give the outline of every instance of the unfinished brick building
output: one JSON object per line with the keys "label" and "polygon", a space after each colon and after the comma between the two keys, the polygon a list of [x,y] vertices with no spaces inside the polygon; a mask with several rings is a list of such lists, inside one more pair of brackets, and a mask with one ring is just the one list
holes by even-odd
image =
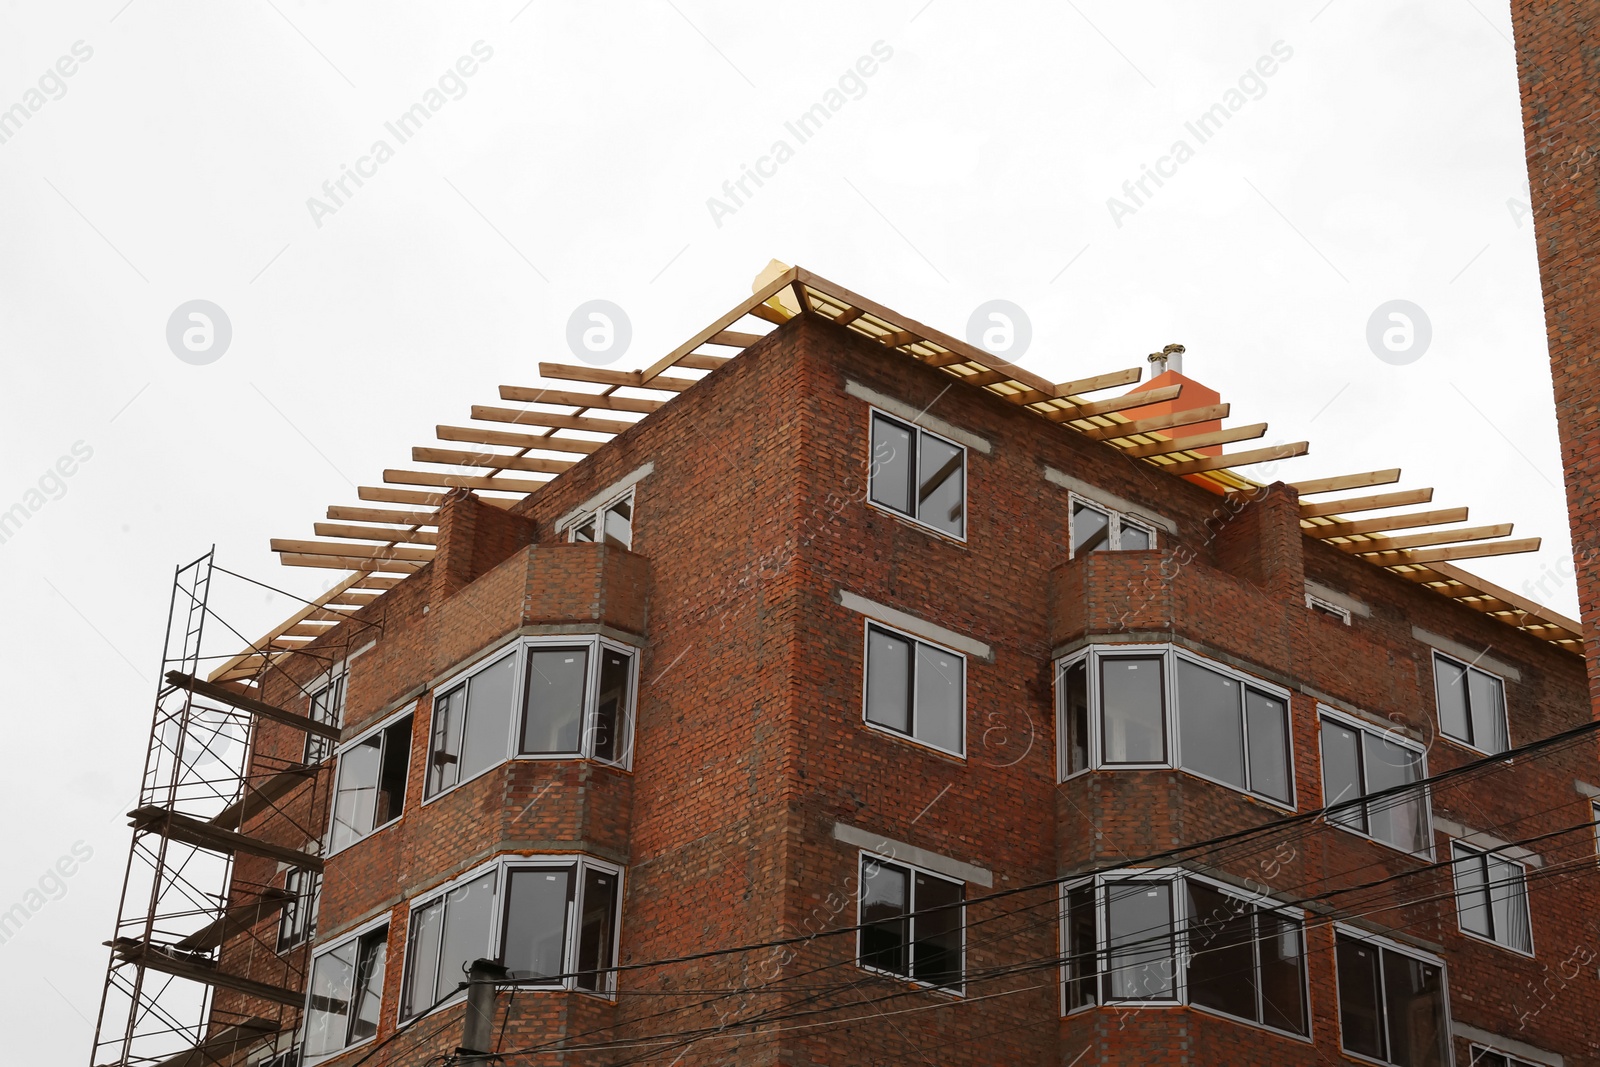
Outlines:
{"label": "unfinished brick building", "polygon": [[[1398,513],[1430,490],[1331,495],[1398,481],[1398,470],[1284,484],[1273,470],[1304,444],[1221,453],[1265,426],[1222,427],[1228,408],[1159,353],[1147,382],[1138,369],[1054,384],[794,267],[652,367],[636,373],[544,365],[543,375],[603,385],[599,393],[502,386],[502,403],[438,434],[480,451],[416,450],[442,471],[390,471],[359,507],[332,507],[316,541],[275,542],[288,563],[355,569],[328,594],[203,681],[175,670],[163,699],[234,709],[251,721],[244,790],[202,818],[152,801],[135,813],[136,837],[231,856],[225,901],[184,930],[124,920],[111,971],[212,989],[200,1021],[134,1048],[118,1010],[104,1015],[97,1064],[784,1064],[1485,1064],[1599,1065],[1595,806],[1600,784],[1577,624],[1455,568],[1450,560],[1529,548],[1502,526],[1463,528],[1464,508]],[[465,967],[481,957],[504,967],[486,1043],[465,1047]]]}

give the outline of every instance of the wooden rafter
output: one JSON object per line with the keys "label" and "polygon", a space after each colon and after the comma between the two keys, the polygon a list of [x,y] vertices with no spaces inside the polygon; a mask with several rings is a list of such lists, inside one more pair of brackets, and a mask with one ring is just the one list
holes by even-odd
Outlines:
{"label": "wooden rafter", "polygon": [[1310,480],[1290,484],[1300,497],[1334,491],[1339,491],[1393,483],[1399,480],[1401,473],[1400,467],[1385,470]]}
{"label": "wooden rafter", "polygon": [[1343,521],[1332,521],[1321,524],[1302,523],[1303,533],[1314,538],[1348,537],[1424,526],[1466,521],[1469,510],[1466,506],[1382,517],[1374,519]]}
{"label": "wooden rafter", "polygon": [[1229,416],[1229,404],[1221,403],[1117,424],[1084,431],[1084,435],[1093,440],[1111,440],[1130,437],[1150,431],[1173,429],[1205,422],[1218,421]]}
{"label": "wooden rafter", "polygon": [[1268,427],[1266,423],[1257,423],[1170,440],[1164,440],[1149,444],[1133,445],[1123,449],[1123,454],[1135,458],[1169,455],[1206,447],[1257,439],[1265,435]]}
{"label": "wooden rafter", "polygon": [[1301,503],[1300,508],[1301,518],[1313,518],[1352,512],[1376,510],[1392,507],[1431,502],[1433,494],[1433,488],[1419,489],[1318,503]]}

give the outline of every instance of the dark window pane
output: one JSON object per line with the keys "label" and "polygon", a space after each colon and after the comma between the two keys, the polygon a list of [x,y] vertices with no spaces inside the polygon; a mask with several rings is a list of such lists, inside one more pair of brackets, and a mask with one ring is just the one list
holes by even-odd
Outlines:
{"label": "dark window pane", "polygon": [[1088,883],[1069,890],[1067,894],[1067,1006],[1070,1010],[1095,1004],[1098,972],[1097,947],[1097,923],[1095,905],[1094,884]]}
{"label": "dark window pane", "polygon": [[1300,922],[1288,916],[1262,909],[1257,909],[1258,953],[1264,1023],[1276,1028],[1304,1035],[1308,1033],[1305,1002],[1305,969],[1303,935]]}
{"label": "dark window pane", "polygon": [[381,733],[372,735],[353,747],[347,749],[339,756],[330,839],[330,850],[337,851],[367,835],[373,829],[374,809],[380,766],[382,739]]}
{"label": "dark window pane", "polygon": [[406,956],[406,968],[401,1010],[401,1018],[413,1017],[429,1009],[434,1003],[444,905],[442,899],[431,902],[412,913]]}
{"label": "dark window pane", "polygon": [[[315,721],[330,725],[342,725],[344,701],[345,677],[342,675],[312,695],[308,716]],[[319,735],[307,734],[304,749],[304,762],[308,764],[320,763],[334,752],[335,744],[333,740]]]}
{"label": "dark window pane", "polygon": [[1514,1063],[1505,1056],[1491,1051],[1474,1046],[1468,1067],[1513,1067]]}
{"label": "dark window pane", "polygon": [[1389,1033],[1390,1061],[1402,1067],[1443,1067],[1448,1062],[1447,1035],[1444,1025],[1442,974],[1439,968],[1394,951],[1382,950],[1385,999],[1385,1014]]}
{"label": "dark window pane", "polygon": [[1287,708],[1283,701],[1247,686],[1245,695],[1250,787],[1253,791],[1288,803],[1292,797],[1287,726]]}
{"label": "dark window pane", "polygon": [[[1324,718],[1321,728],[1321,741],[1324,805],[1328,806],[1353,800],[1363,795],[1361,768],[1360,735],[1358,731]],[[1367,831],[1364,805],[1349,804],[1329,814],[1330,822],[1362,832]]]}
{"label": "dark window pane", "polygon": [[1339,1008],[1343,1049],[1380,1060],[1385,1056],[1384,1035],[1379,1003],[1380,987],[1378,949],[1370,944],[1338,934],[1336,952]]}
{"label": "dark window pane", "polygon": [[354,1006],[350,1026],[350,1042],[360,1041],[376,1035],[380,1018],[387,949],[387,926],[362,936],[359,940]]}
{"label": "dark window pane", "polygon": [[615,935],[615,922],[618,882],[617,875],[591,868],[585,871],[577,951],[577,971],[576,984],[579,988],[592,991],[604,991],[610,988],[610,973],[601,970],[613,966]]}
{"label": "dark window pane", "polygon": [[504,917],[503,964],[517,977],[533,978],[559,975],[565,972],[564,953],[571,874],[571,868],[556,869],[514,869],[508,873],[506,912]]}
{"label": "dark window pane", "polygon": [[1110,763],[1158,763],[1166,760],[1163,700],[1163,656],[1141,656],[1137,657],[1105,657],[1100,660],[1100,672],[1104,761]]}
{"label": "dark window pane", "polygon": [[861,961],[863,965],[909,976],[908,944],[909,940],[909,923],[905,916],[909,909],[907,873],[902,869],[868,860],[863,860],[860,902],[861,942]]}
{"label": "dark window pane", "polygon": [[1524,952],[1532,952],[1530,923],[1524,871],[1520,865],[1491,856],[1486,862],[1496,941]]}
{"label": "dark window pane", "polygon": [[316,957],[311,976],[311,990],[305,1026],[304,1050],[307,1056],[323,1054],[341,1049],[347,1042],[351,1002],[354,986],[357,943],[353,941]]}
{"label": "dark window pane", "polygon": [[1479,853],[1454,847],[1454,870],[1459,924],[1463,930],[1490,938],[1494,937],[1484,857]]}
{"label": "dark window pane", "polygon": [[1241,685],[1235,680],[1180,657],[1176,666],[1178,715],[1182,766],[1242,789],[1245,785],[1242,728]]}
{"label": "dark window pane", "polygon": [[1442,732],[1449,736],[1472,743],[1472,734],[1468,711],[1468,690],[1465,667],[1451,660],[1435,655],[1434,660],[1437,704]]}
{"label": "dark window pane", "polygon": [[1105,883],[1107,907],[1107,933],[1106,996],[1108,1000],[1160,1000],[1173,998],[1175,973],[1171,887],[1169,883],[1140,881],[1121,882],[1114,881]]}
{"label": "dark window pane", "polygon": [[1153,547],[1153,536],[1146,528],[1131,524],[1124,520],[1119,520],[1120,524],[1119,539],[1120,550],[1144,550]]}
{"label": "dark window pane", "polygon": [[1477,670],[1469,670],[1468,683],[1473,744],[1488,753],[1498,753],[1508,748],[1503,684],[1499,679]]}
{"label": "dark window pane", "polygon": [[911,694],[912,642],[875,627],[869,627],[867,661],[867,704],[866,715],[869,721],[909,734],[911,730]]}
{"label": "dark window pane", "polygon": [[508,655],[474,675],[468,683],[467,708],[462,747],[460,778],[465,780],[506,759],[513,702],[515,655]]}
{"label": "dark window pane", "polygon": [[293,897],[286,901],[280,913],[277,951],[284,952],[308,940],[314,930],[319,875],[314,872],[299,868],[288,868],[285,872],[283,889]]}
{"label": "dark window pane", "polygon": [[932,526],[960,537],[964,530],[964,450],[923,432],[919,437],[918,488],[917,517]]}
{"label": "dark window pane", "polygon": [[434,999],[442,998],[466,980],[466,967],[474,960],[491,955],[489,943],[496,874],[492,871],[448,892],[445,899],[445,911],[440,943],[438,980],[434,990]]}
{"label": "dark window pane", "polygon": [[1072,514],[1072,553],[1073,557],[1109,547],[1109,516],[1105,512],[1082,503],[1074,502]]}
{"label": "dark window pane", "polygon": [[916,694],[914,734],[919,740],[955,752],[963,752],[964,734],[964,661],[958,656],[941,649],[918,642],[916,646],[916,663],[915,676]]}
{"label": "dark window pane", "polygon": [[881,415],[874,415],[872,422],[872,465],[869,472],[870,496],[873,501],[908,515],[913,515],[912,486],[914,474],[914,458],[911,430]]}
{"label": "dark window pane", "polygon": [[[1369,830],[1373,837],[1408,851],[1421,851],[1427,847],[1423,799],[1417,791],[1406,790],[1368,804]],[[1362,736],[1367,789],[1370,793],[1416,781],[1421,777],[1420,766],[1421,754],[1411,748],[1396,744],[1377,734],[1364,732]]]}
{"label": "dark window pane", "polygon": [[915,877],[914,917],[913,975],[916,979],[946,988],[960,988],[962,977],[962,908],[958,906],[963,897],[963,886],[958,883],[918,873]]}
{"label": "dark window pane", "polygon": [[379,777],[375,824],[380,825],[400,816],[403,812],[409,767],[413,722],[412,716],[408,716],[384,730],[383,760]]}
{"label": "dark window pane", "polygon": [[601,648],[599,689],[592,741],[592,753],[595,758],[616,762],[626,762],[627,754],[625,747],[628,742],[632,709],[632,668],[633,658],[630,654],[608,648]]}
{"label": "dark window pane", "polygon": [[631,549],[632,535],[631,523],[633,506],[631,496],[610,505],[601,514],[604,543],[625,549]]}
{"label": "dark window pane", "polygon": [[584,701],[587,685],[588,651],[583,648],[549,648],[530,647],[527,652],[525,703],[521,752],[534,754],[579,753],[581,745]]}
{"label": "dark window pane", "polygon": [[460,776],[460,729],[466,696],[464,684],[434,699],[430,736],[427,792],[430,796],[457,783]]}
{"label": "dark window pane", "polygon": [[1065,749],[1065,773],[1070,774],[1087,769],[1089,762],[1089,733],[1087,660],[1080,660],[1063,670],[1062,685],[1063,726]]}
{"label": "dark window pane", "polygon": [[1254,953],[1251,905],[1197,881],[1187,880],[1188,905],[1189,995],[1191,1002],[1243,1019],[1258,1021],[1258,994]]}

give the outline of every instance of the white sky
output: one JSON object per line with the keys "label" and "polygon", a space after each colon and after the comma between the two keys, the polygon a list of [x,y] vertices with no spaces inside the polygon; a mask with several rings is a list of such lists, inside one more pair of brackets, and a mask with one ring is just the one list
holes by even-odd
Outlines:
{"label": "white sky", "polygon": [[[1405,487],[1436,486],[1435,506],[1470,505],[1474,522],[1512,521],[1546,548],[1471,568],[1573,615],[1576,611],[1531,222],[1508,206],[1527,191],[1507,0],[1250,0],[983,4],[945,0],[765,7],[715,0],[420,4],[98,0],[76,4],[8,4],[0,24],[0,110],[12,106],[80,39],[94,53],[0,150],[0,335],[7,361],[0,401],[0,512],[81,440],[94,454],[0,551],[0,638],[11,682],[0,911],[23,899],[46,869],[81,839],[95,854],[0,952],[0,1030],[15,1061],[88,1048],[127,844],[124,812],[140,769],[172,567],[216,545],[223,564],[310,594],[331,574],[278,567],[267,539],[306,536],[329,503],[356,504],[355,492],[505,383],[534,384],[539,359],[567,360],[566,318],[584,300],[611,299],[631,316],[634,341],[620,368],[644,365],[735,304],[770,257],[798,264],[957,335],[978,303],[1002,297],[1027,310],[1034,338],[1021,362],[1055,381],[1133,365],[1169,341],[1188,345],[1186,372],[1222,391],[1237,422],[1270,421],[1269,442],[1310,437],[1313,454],[1279,468],[1291,480],[1402,465]],[[451,101],[318,228],[306,205],[480,39],[494,52]],[[233,322],[232,347],[208,367],[180,363],[164,342],[168,315],[196,297],[220,304]],[[1392,298],[1418,303],[1432,320],[1433,346],[1411,365],[1380,363],[1364,340],[1368,315]],[[1280,40],[1294,55],[1204,146],[1184,130]],[[785,128],[881,40],[893,53],[816,136],[799,146]],[[1145,206],[1115,226],[1106,202],[1182,137],[1197,151]],[[715,224],[705,202],[784,137],[795,152],[743,207]],[[294,608],[259,594],[223,605],[253,635]]]}

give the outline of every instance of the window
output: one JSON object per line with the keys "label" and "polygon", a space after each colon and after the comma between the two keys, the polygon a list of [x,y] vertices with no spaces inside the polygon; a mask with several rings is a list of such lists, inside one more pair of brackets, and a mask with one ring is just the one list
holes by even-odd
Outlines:
{"label": "window", "polygon": [[1475,1044],[1470,1047],[1470,1057],[1468,1067],[1541,1067],[1541,1065],[1479,1045]]}
{"label": "window", "polygon": [[[341,671],[326,684],[312,694],[308,715],[313,721],[337,727],[342,725],[345,697],[346,675]],[[319,764],[333,753],[335,742],[330,738],[308,733],[305,739],[303,763]]]}
{"label": "window", "polygon": [[1436,696],[1441,732],[1446,736],[1488,754],[1503,752],[1509,747],[1503,679],[1435,651],[1434,658]]}
{"label": "window", "polygon": [[1439,963],[1342,929],[1336,932],[1336,965],[1342,1047],[1345,1051],[1402,1067],[1446,1067],[1450,1062],[1444,971]]}
{"label": "window", "polygon": [[476,776],[511,756],[538,758],[592,758],[624,766],[630,762],[636,686],[636,656],[632,649],[597,637],[578,635],[565,638],[527,638],[488,665],[444,687],[435,699],[430,739],[426,795],[430,798]]}
{"label": "window", "polygon": [[1184,872],[1154,872],[1135,876],[1102,876],[1068,887],[1064,893],[1065,1005],[1068,1013],[1101,1003],[1186,1004],[1291,1034],[1309,1036],[1303,925],[1300,915]]}
{"label": "window", "polygon": [[872,461],[869,471],[869,501],[959,539],[965,536],[965,448],[923,429],[874,411],[871,426]]}
{"label": "window", "polygon": [[291,866],[285,871],[283,889],[289,896],[280,912],[276,951],[282,953],[312,939],[315,935],[317,906],[320,894],[320,876],[317,872]]}
{"label": "window", "polygon": [[632,538],[633,492],[630,488],[626,493],[595,510],[584,514],[575,520],[565,529],[569,542],[599,542],[631,550]]}
{"label": "window", "polygon": [[1492,941],[1530,956],[1533,951],[1531,924],[1525,870],[1522,864],[1473,848],[1458,841],[1451,843],[1459,927],[1463,932]]}
{"label": "window", "polygon": [[1074,495],[1070,497],[1070,525],[1071,559],[1091,552],[1107,550],[1116,551],[1153,549],[1156,545],[1155,527],[1082,499]]}
{"label": "window", "polygon": [[520,859],[503,861],[412,908],[400,1018],[414,1018],[452,996],[466,977],[466,969],[476,958],[499,958],[516,979],[548,979],[548,987],[610,993],[616,954],[621,871],[589,859],[547,859],[536,862]]}
{"label": "window", "polygon": [[1307,607],[1314,612],[1326,616],[1337,619],[1347,625],[1351,624],[1351,613],[1349,609],[1317,596],[1307,593],[1305,598]]}
{"label": "window", "polygon": [[[1321,745],[1324,804],[1330,806],[1418,781],[1426,776],[1422,747],[1385,731],[1342,716],[1334,716],[1324,708],[1321,723]],[[1422,787],[1412,790],[1403,789],[1364,804],[1350,804],[1327,814],[1329,822],[1411,853],[1431,854],[1431,843],[1426,793]]]}
{"label": "window", "polygon": [[964,754],[964,656],[891,630],[876,623],[866,623],[864,719],[869,723],[958,755]]}
{"label": "window", "polygon": [[961,991],[963,974],[964,884],[917,869],[862,855],[859,902],[859,965],[955,992]]}
{"label": "window", "polygon": [[329,837],[329,854],[336,853],[398,818],[403,809],[411,746],[413,717],[409,714],[344,747],[338,758]]}
{"label": "window", "polygon": [[385,969],[388,926],[384,924],[339,943],[317,954],[312,965],[309,996],[305,1017],[305,1038],[302,1051],[308,1057],[327,1055],[372,1038],[377,1033]]}
{"label": "window", "polygon": [[1292,808],[1294,799],[1287,692],[1168,646],[1095,648],[1058,665],[1057,682],[1061,777],[1093,768],[1173,766]]}

